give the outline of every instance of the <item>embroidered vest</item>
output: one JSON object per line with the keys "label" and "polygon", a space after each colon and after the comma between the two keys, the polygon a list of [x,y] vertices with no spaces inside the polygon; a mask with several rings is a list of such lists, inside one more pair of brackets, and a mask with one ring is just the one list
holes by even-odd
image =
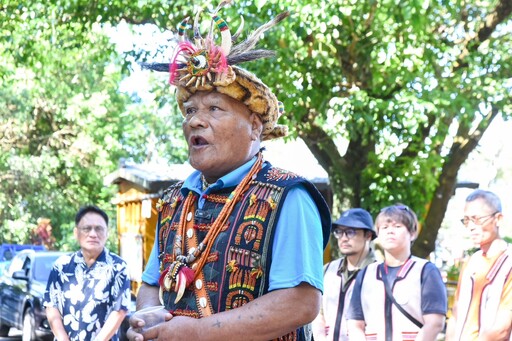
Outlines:
{"label": "embroidered vest", "polygon": [[[328,240],[330,231],[330,214],[324,200],[318,191],[311,183],[295,174],[273,167],[267,162],[242,198],[236,205],[230,216],[226,225],[215,240],[205,265],[199,277],[186,290],[178,304],[174,303],[176,292],[163,291],[163,301],[166,307],[172,311],[174,315],[200,318],[214,313],[237,308],[268,292],[270,267],[272,259],[272,246],[274,234],[282,205],[291,186],[301,184],[305,187],[317,205],[321,217],[324,236],[324,248]],[[180,191],[181,183],[169,188],[164,194],[161,203],[158,230],[160,243],[159,248],[161,271],[174,261],[173,250],[177,228],[182,214],[190,214],[182,211],[183,197]],[[194,214],[194,231],[186,231],[185,239],[195,234],[198,242],[203,240],[209,228],[221,210],[233,188],[227,188],[206,196],[203,208]],[[306,340],[306,335],[302,327],[277,340]],[[185,255],[189,250],[182,250]]]}
{"label": "embroidered vest", "polygon": [[[361,290],[361,299],[366,325],[365,332],[367,340],[385,340],[386,330],[386,322],[390,322],[392,326],[393,340],[414,340],[420,329],[398,310],[386,297],[385,289],[381,272],[383,267],[382,264],[373,263],[367,266]],[[413,256],[404,265],[399,271],[392,287],[392,291],[396,301],[410,314],[420,322],[424,323],[421,310],[421,278],[422,270],[427,261]],[[390,308],[390,314],[386,312],[386,307]]]}
{"label": "embroidered vest", "polygon": [[[468,339],[474,339],[478,338],[479,330],[494,325],[496,314],[498,310],[505,283],[512,270],[512,248],[509,244],[506,250],[487,268],[482,268],[482,262],[478,262],[483,256],[481,250],[474,254],[470,259],[463,272],[462,277],[459,283],[459,293],[457,305],[457,313],[456,340]],[[478,314],[472,315],[467,315],[470,309],[470,305],[476,305],[480,308]],[[481,291],[474,287],[482,288]],[[512,334],[509,339],[512,340]]]}
{"label": "embroidered vest", "polygon": [[348,340],[347,313],[350,302],[355,281],[355,272],[352,278],[351,276],[350,282],[344,292],[342,290],[342,278],[338,274],[338,270],[343,259],[341,258],[331,262],[326,270],[324,277],[324,294],[322,300],[322,305],[324,313],[325,325],[329,327],[328,334],[324,337],[328,341],[335,340],[334,333],[336,329],[336,321],[339,308],[340,299],[340,295],[344,295],[343,302],[343,306],[341,324],[339,327],[339,334],[336,340],[346,341]]}
{"label": "embroidered vest", "polygon": [[[339,267],[343,259],[339,258],[327,264],[324,275],[324,293],[322,297],[322,301],[323,317],[325,321],[325,326],[329,326],[329,331],[325,338],[328,341],[333,341],[333,333],[335,326],[336,317],[338,309],[339,296],[341,288],[341,278],[337,273]],[[314,329],[323,336],[325,332],[324,326],[319,327],[313,322]]]}
{"label": "embroidered vest", "polygon": [[[325,338],[326,341],[330,341],[334,340],[345,341],[349,340],[347,320],[347,315],[357,274],[360,270],[354,271],[348,278],[344,276],[345,280],[342,287],[342,277],[339,273],[341,265],[344,260],[343,257],[332,261],[325,265],[324,276],[324,293],[322,299],[323,318],[328,329],[327,335],[325,335],[325,330],[323,324],[320,327],[317,322],[313,322],[314,330],[321,335],[317,338]],[[374,251],[370,249],[360,267],[364,268],[369,264],[375,262]],[[342,314],[340,325],[337,329],[336,322],[338,313],[340,309],[341,302]],[[335,331],[339,331],[336,338]],[[340,298],[340,294],[345,296]]]}

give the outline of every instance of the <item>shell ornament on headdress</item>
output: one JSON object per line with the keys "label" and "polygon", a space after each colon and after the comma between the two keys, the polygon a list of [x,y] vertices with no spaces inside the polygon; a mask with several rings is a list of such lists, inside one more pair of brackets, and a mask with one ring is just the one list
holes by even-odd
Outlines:
{"label": "shell ornament on headdress", "polygon": [[[179,43],[170,64],[164,63],[142,64],[143,67],[157,71],[170,72],[170,83],[177,87],[176,98],[183,114],[183,103],[197,91],[216,91],[229,96],[245,104],[251,111],[259,115],[263,123],[262,140],[267,140],[287,135],[287,126],[277,125],[277,120],[284,110],[282,104],[265,84],[252,73],[237,66],[241,63],[258,59],[272,57],[276,55],[274,51],[258,49],[254,48],[262,33],[273,27],[289,15],[289,12],[283,12],[267,23],[258,28],[242,42],[233,46],[242,31],[244,22],[242,17],[240,28],[232,35],[226,22],[218,15],[218,11],[230,1],[222,1],[212,14],[209,32],[204,38],[200,35],[199,25],[200,11],[195,15],[193,27],[193,42],[188,40],[186,34],[189,18],[185,18],[178,26]],[[216,46],[214,36],[215,28],[220,32],[221,44]]]}

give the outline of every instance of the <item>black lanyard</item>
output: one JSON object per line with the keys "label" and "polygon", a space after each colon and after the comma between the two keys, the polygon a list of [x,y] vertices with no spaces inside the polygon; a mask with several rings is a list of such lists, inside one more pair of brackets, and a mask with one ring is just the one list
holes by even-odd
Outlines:
{"label": "black lanyard", "polygon": [[[385,288],[386,296],[397,308],[398,310],[420,329],[423,327],[423,324],[415,318],[402,307],[395,299],[386,276],[387,276],[387,271],[385,271],[384,266],[381,265],[380,267],[382,279]],[[386,325],[386,341],[392,341],[392,319],[389,319],[389,325]]]}

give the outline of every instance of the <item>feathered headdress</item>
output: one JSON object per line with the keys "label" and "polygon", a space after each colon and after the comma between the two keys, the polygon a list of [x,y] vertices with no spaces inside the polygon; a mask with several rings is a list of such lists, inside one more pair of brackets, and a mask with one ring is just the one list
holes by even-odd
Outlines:
{"label": "feathered headdress", "polygon": [[[277,121],[283,110],[283,106],[269,88],[258,78],[252,73],[237,66],[241,63],[258,59],[271,57],[275,55],[274,51],[258,49],[254,49],[262,33],[273,27],[289,15],[289,12],[284,12],[257,29],[244,41],[233,46],[242,31],[244,22],[243,17],[240,27],[233,36],[230,31],[226,22],[218,16],[218,11],[231,1],[222,1],[211,15],[211,22],[209,31],[205,38],[201,36],[199,28],[199,19],[201,12],[197,13],[194,20],[193,29],[194,34],[193,42],[187,39],[186,33],[189,17],[185,18],[178,26],[179,43],[176,48],[174,55],[170,63],[164,63],[142,64],[143,67],[157,71],[170,72],[170,83],[177,87],[176,98],[183,114],[183,103],[193,94],[198,91],[216,91],[229,96],[245,104],[251,112],[258,113],[263,123],[262,140],[267,140],[287,135],[287,126],[277,125]],[[221,45],[215,45],[214,32],[214,27],[220,31]]]}

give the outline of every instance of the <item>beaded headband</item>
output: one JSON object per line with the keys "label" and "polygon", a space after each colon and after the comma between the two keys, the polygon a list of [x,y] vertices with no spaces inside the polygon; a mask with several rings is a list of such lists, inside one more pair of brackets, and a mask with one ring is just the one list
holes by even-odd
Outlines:
{"label": "beaded headband", "polygon": [[[258,28],[245,40],[233,47],[243,28],[243,17],[240,27],[233,36],[230,31],[226,22],[218,16],[218,11],[230,2],[223,0],[211,15],[210,29],[206,37],[202,37],[199,30],[199,19],[201,12],[196,13],[193,26],[194,37],[193,42],[189,41],[185,34],[189,19],[185,18],[178,26],[179,42],[177,46],[171,63],[162,63],[142,64],[143,68],[170,73],[170,83],[177,88],[176,97],[180,109],[184,115],[183,103],[189,99],[196,91],[215,91],[229,96],[246,105],[250,111],[259,115],[263,125],[261,140],[269,140],[287,135],[287,127],[283,125],[278,125],[277,120],[284,110],[283,105],[263,82],[252,73],[235,65],[245,62],[258,59],[271,57],[275,55],[274,51],[258,49],[254,48],[261,34],[274,26],[288,16],[290,12],[283,12],[267,23]],[[221,45],[216,45],[214,39],[214,27],[219,30],[221,38]]]}

